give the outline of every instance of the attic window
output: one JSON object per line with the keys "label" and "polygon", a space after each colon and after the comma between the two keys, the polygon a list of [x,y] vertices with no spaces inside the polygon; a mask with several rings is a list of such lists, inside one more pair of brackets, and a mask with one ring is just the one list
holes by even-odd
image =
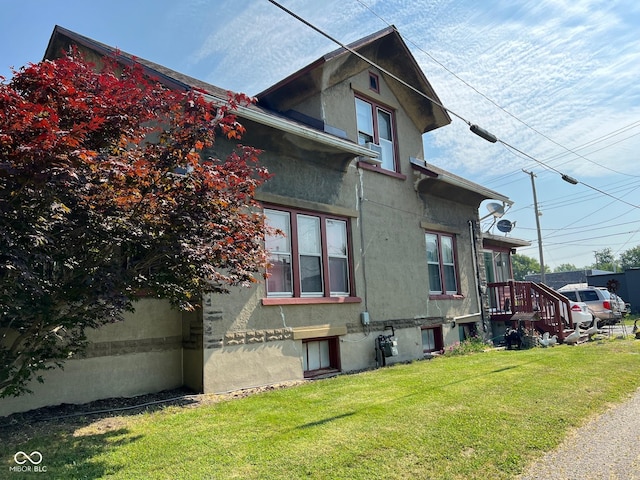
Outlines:
{"label": "attic window", "polygon": [[371,72],[369,72],[369,89],[377,93],[380,93],[379,84],[379,76]]}

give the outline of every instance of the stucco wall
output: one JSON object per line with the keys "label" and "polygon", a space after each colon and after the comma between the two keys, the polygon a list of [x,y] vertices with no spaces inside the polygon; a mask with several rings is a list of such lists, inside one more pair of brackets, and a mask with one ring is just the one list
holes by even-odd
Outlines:
{"label": "stucco wall", "polygon": [[[366,333],[350,333],[342,337],[340,343],[340,351],[342,371],[347,372],[357,371],[376,367],[375,352],[376,342],[379,335],[391,335],[391,329],[385,330],[378,325]],[[396,328],[394,332],[397,342],[398,356],[386,357],[386,365],[391,365],[395,363],[405,362],[425,358],[422,343],[422,334],[419,320],[415,320],[414,325],[403,328]],[[450,323],[442,325],[444,341],[449,345],[455,344],[459,339],[458,327],[452,327]],[[404,322],[407,324],[412,322]]]}
{"label": "stucco wall", "polygon": [[0,399],[0,416],[50,405],[65,403],[77,404],[104,398],[123,396],[127,397],[179,387],[182,383],[182,325],[180,312],[171,309],[167,302],[150,299],[143,299],[136,303],[136,312],[127,316],[123,322],[107,325],[100,329],[88,332],[90,343],[85,358],[70,360],[64,363],[64,370],[56,369],[44,373],[44,384],[33,381],[29,387],[34,393],[15,398]]}
{"label": "stucco wall", "polygon": [[205,349],[204,354],[204,387],[206,393],[218,393],[245,388],[302,379],[301,350],[302,342],[290,339],[254,344],[240,344],[223,348]]}
{"label": "stucco wall", "polygon": [[[477,220],[477,205],[462,204],[454,198],[443,198],[416,191],[409,157],[423,158],[422,135],[393,96],[381,76],[380,95],[370,91],[368,71],[363,71],[346,81],[336,84],[298,105],[286,106],[307,114],[322,115],[321,120],[345,132],[352,141],[357,139],[354,92],[359,92],[395,110],[396,127],[401,177],[361,168],[354,158],[346,169],[308,154],[298,156],[293,148],[290,154],[265,151],[260,160],[275,176],[259,189],[258,199],[269,205],[299,208],[328,213],[340,212],[351,219],[351,255],[355,285],[352,295],[361,298],[359,303],[262,305],[266,294],[263,281],[250,290],[234,291],[232,295],[207,297],[203,312],[204,364],[204,392],[217,392],[303,377],[300,346],[291,333],[297,329],[327,324],[347,331],[339,336],[340,366],[343,372],[375,367],[374,341],[386,325],[396,328],[399,356],[388,359],[388,363],[423,358],[420,326],[442,326],[445,346],[459,341],[458,327],[451,327],[453,318],[479,312],[469,221]],[[455,298],[436,299],[429,296],[425,229],[449,233],[455,236],[460,294]],[[369,312],[372,327],[364,328],[360,322],[360,313]]]}

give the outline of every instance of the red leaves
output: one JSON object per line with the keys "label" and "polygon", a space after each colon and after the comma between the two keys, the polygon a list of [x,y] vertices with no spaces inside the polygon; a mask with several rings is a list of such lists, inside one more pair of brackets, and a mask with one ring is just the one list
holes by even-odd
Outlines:
{"label": "red leaves", "polygon": [[[109,271],[118,271],[121,259],[113,254],[114,245],[123,250],[135,251],[138,264],[120,280],[108,279],[120,293],[133,291],[144,274],[146,287],[186,308],[207,291],[226,291],[228,286],[255,282],[253,274],[265,265],[262,218],[253,212],[255,191],[270,175],[258,163],[259,150],[241,146],[224,160],[207,156],[218,135],[237,142],[246,133],[235,114],[236,109],[249,106],[255,100],[245,95],[229,93],[225,101],[217,105],[207,101],[200,91],[183,92],[171,91],[144,75],[142,68],[135,63],[124,68],[112,58],[103,59],[103,70],[98,72],[74,51],[68,57],[29,66],[18,71],[8,85],[0,84],[0,179],[8,181],[0,184],[0,214],[11,210],[28,231],[35,218],[46,224],[48,253],[36,252],[44,259],[54,250],[58,258],[79,258],[79,264],[99,263]],[[64,215],[49,208],[53,203],[67,206]],[[77,278],[93,278],[90,267]],[[80,234],[83,241],[74,241]]]}

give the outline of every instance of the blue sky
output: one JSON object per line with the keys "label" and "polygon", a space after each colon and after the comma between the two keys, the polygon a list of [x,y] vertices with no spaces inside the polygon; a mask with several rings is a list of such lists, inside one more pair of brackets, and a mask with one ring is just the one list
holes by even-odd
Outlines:
{"label": "blue sky", "polygon": [[[594,251],[610,247],[616,255],[640,244],[640,5],[637,1],[545,0],[521,1],[417,0],[281,0],[282,4],[345,44],[394,23],[445,106],[463,118],[486,129],[523,154],[499,144],[491,144],[470,133],[467,124],[454,116],[452,124],[425,136],[426,161],[495,190],[516,202],[504,217],[516,224],[511,236],[532,241],[532,247],[518,252],[539,258],[531,179],[522,169],[535,172],[545,261],[549,269],[566,262],[581,267],[594,263]],[[264,0],[138,0],[134,1],[0,0],[2,12],[0,19],[0,75],[10,77],[10,68],[41,60],[55,24],[227,89],[256,94],[338,46]],[[578,179],[578,186],[561,181],[560,172]],[[488,213],[482,204],[479,215]]]}

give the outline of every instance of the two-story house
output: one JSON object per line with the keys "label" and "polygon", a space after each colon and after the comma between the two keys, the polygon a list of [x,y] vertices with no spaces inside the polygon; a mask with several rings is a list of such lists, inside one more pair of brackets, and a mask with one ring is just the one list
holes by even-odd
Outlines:
{"label": "two-story house", "polygon": [[[485,259],[477,209],[484,200],[510,203],[507,197],[431,165],[423,150],[423,135],[452,122],[397,30],[388,28],[328,54],[257,95],[257,105],[240,109],[237,113],[247,132],[242,142],[264,150],[260,160],[275,176],[262,186],[257,197],[265,211],[268,222],[287,234],[265,239],[272,260],[267,280],[249,289],[238,289],[230,295],[211,295],[202,300],[202,309],[186,315],[170,310],[164,302],[148,299],[140,301],[137,311],[124,322],[96,332],[86,358],[67,362],[65,371],[49,372],[43,385],[34,385],[35,395],[0,406],[0,414],[63,402],[80,402],[112,396],[140,394],[185,385],[198,392],[213,393],[375,367],[379,335],[395,334],[397,355],[383,358],[386,363],[419,359],[475,333],[489,336],[490,324],[481,287],[486,281]],[[115,49],[56,26],[44,58],[54,58],[74,43],[91,58],[114,54]],[[211,98],[224,101],[226,91],[142,59],[134,59],[171,88],[200,88]],[[222,140],[214,147],[221,156],[233,147]],[[119,52],[122,62],[133,61],[130,55]]]}

